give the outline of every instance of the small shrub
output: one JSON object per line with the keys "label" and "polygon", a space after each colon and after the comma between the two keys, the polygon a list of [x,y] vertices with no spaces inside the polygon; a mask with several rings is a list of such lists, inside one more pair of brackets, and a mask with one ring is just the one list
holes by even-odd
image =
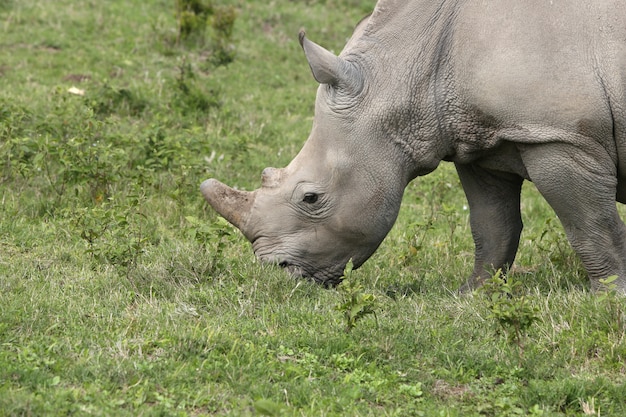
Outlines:
{"label": "small shrub", "polygon": [[80,196],[85,192],[96,202],[104,200],[109,194],[111,188],[121,177],[130,157],[125,147],[117,146],[112,139],[103,135],[103,124],[95,118],[91,110],[80,114],[81,118],[72,130],[56,125],[64,123],[45,120],[39,123],[35,131],[28,135],[11,138],[0,145],[0,156],[4,166],[3,175],[7,178],[21,177],[31,180],[50,198],[66,198],[68,191],[72,191],[73,195]]}
{"label": "small shrub", "polygon": [[221,6],[215,8],[211,25],[213,30],[212,34],[213,46],[213,52],[211,60],[215,65],[225,65],[233,61],[235,54],[235,50],[231,40],[235,21],[237,16],[236,11],[232,6]]}
{"label": "small shrub", "polygon": [[178,68],[178,75],[175,80],[173,96],[173,107],[179,109],[183,115],[198,113],[203,114],[212,108],[219,107],[220,103],[219,98],[219,92],[212,90],[207,94],[199,87],[195,81],[195,74],[190,64],[185,59],[181,64]]}
{"label": "small shrub", "polygon": [[211,3],[206,3],[200,0],[176,0],[176,13],[178,21],[178,37],[179,41],[183,41],[191,39],[198,41],[203,41],[207,25],[208,18],[213,12],[213,7]]}
{"label": "small shrub", "polygon": [[33,142],[25,131],[27,126],[32,122],[32,116],[29,110],[12,105],[3,100],[0,103],[0,172],[2,181],[13,179],[17,176],[26,177],[31,169],[31,161],[35,157],[36,153]]}
{"label": "small shrub", "polygon": [[76,226],[79,230],[80,236],[87,244],[86,252],[98,263],[108,263],[114,266],[128,277],[133,268],[137,265],[138,259],[144,252],[149,243],[147,235],[145,216],[141,211],[142,199],[138,197],[131,197],[126,198],[124,203],[117,204],[113,199],[93,207],[78,208],[72,216],[76,221]]}
{"label": "small shrub", "polygon": [[571,268],[571,259],[575,256],[569,244],[563,228],[553,217],[549,217],[546,221],[539,237],[533,240],[535,245],[539,252],[547,255],[552,263],[567,268]]}
{"label": "small shrub", "polygon": [[363,288],[361,284],[356,281],[352,278],[353,270],[353,266],[352,261],[349,261],[344,270],[343,282],[339,285],[338,290],[342,296],[342,302],[334,307],[335,309],[343,314],[345,321],[345,328],[346,332],[350,332],[356,325],[357,321],[369,315],[373,315],[376,319],[376,308],[377,300],[375,295],[363,292]]}
{"label": "small shrub", "polygon": [[86,104],[91,107],[96,115],[107,116],[114,114],[136,117],[140,115],[148,106],[148,102],[136,93],[126,88],[117,88],[112,86],[106,81],[101,87],[93,92],[88,94],[86,98]]}
{"label": "small shrub", "polygon": [[492,318],[498,323],[499,327],[506,334],[508,342],[516,345],[519,350],[520,356],[523,356],[524,347],[523,342],[529,328],[538,318],[538,309],[532,305],[528,297],[518,294],[521,284],[519,281],[515,281],[510,277],[505,278],[502,274],[502,270],[498,270],[494,276],[484,284],[481,289],[489,298],[489,302],[490,318]]}
{"label": "small shrub", "polygon": [[202,246],[210,256],[211,260],[209,270],[209,274],[214,274],[220,270],[224,269],[223,261],[224,257],[224,251],[226,247],[227,239],[231,234],[230,227],[227,221],[221,217],[217,217],[215,221],[208,224],[193,216],[186,216],[186,234]]}
{"label": "small shrub", "polygon": [[234,25],[237,15],[235,8],[231,6],[214,6],[212,2],[204,2],[200,0],[176,0],[176,13],[178,24],[178,36],[177,43],[183,42],[187,45],[197,45],[204,46],[209,28],[210,34],[212,55],[210,61],[216,65],[224,65],[230,63],[234,58],[234,48],[231,41]]}

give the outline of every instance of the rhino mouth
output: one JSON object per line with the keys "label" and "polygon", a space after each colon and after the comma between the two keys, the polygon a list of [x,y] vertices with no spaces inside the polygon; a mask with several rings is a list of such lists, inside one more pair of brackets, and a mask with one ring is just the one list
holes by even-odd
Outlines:
{"label": "rhino mouth", "polygon": [[324,273],[307,273],[303,267],[290,263],[286,261],[282,261],[277,264],[282,268],[285,269],[290,276],[295,279],[306,279],[314,282],[317,284],[323,285],[326,288],[333,288],[340,284],[342,280],[342,276],[330,276]]}
{"label": "rhino mouth", "polygon": [[286,270],[289,274],[290,275],[295,278],[306,278],[306,275],[301,267],[291,264],[285,261],[283,261],[278,263],[279,267],[280,267]]}
{"label": "rhino mouth", "polygon": [[[301,262],[306,258],[295,256],[284,251],[279,251],[266,245],[268,240],[262,236],[253,240],[253,249],[257,258],[264,263],[277,265],[286,271],[291,278],[298,279],[307,279],[328,288],[336,287],[342,280],[342,276],[343,268],[333,267],[319,268],[309,264],[305,261]],[[301,261],[294,262],[297,259]]]}

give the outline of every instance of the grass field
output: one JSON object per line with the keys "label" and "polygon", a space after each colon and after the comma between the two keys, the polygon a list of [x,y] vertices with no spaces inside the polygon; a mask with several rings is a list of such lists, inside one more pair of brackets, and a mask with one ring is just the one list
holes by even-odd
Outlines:
{"label": "grass field", "polygon": [[461,297],[454,293],[472,269],[473,251],[465,199],[452,166],[446,164],[408,187],[397,224],[377,252],[361,269],[347,272],[346,283],[332,290],[289,278],[280,268],[258,264],[247,241],[205,204],[197,188],[203,179],[214,177],[245,190],[258,188],[263,167],[286,165],[302,146],[311,125],[316,86],[297,40],[298,28],[305,27],[310,38],[335,51],[341,50],[355,22],[374,7],[374,0],[240,1],[218,0],[189,37],[181,34],[174,0],[43,0],[0,0],[0,416],[149,416],[252,415],[289,416],[626,416],[626,301],[611,292],[592,295],[583,269],[568,245],[558,221],[530,183],[523,188],[523,214],[525,226],[516,266],[507,284],[495,279],[487,290]]}

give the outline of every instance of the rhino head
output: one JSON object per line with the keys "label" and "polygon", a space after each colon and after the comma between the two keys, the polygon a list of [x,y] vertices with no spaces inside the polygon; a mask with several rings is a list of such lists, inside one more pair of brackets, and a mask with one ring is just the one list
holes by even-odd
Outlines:
{"label": "rhino head", "polygon": [[256,256],[262,261],[278,264],[295,276],[307,277],[327,286],[339,284],[347,261],[352,260],[354,267],[358,267],[372,255],[391,228],[397,217],[404,188],[412,176],[403,167],[401,152],[390,146],[380,119],[372,110],[377,104],[368,98],[374,88],[368,81],[369,71],[348,53],[345,57],[338,56],[309,40],[300,32],[300,41],[314,77],[320,84],[317,95],[312,131],[302,149],[287,167],[281,169],[267,168],[262,172],[262,187],[252,192],[236,190],[214,179],[205,180],[201,186],[202,193],[211,206],[227,220],[239,229],[252,244]]}

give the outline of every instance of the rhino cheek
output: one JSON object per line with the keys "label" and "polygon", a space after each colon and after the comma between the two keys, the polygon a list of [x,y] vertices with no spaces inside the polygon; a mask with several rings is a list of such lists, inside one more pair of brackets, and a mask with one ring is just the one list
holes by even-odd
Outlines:
{"label": "rhino cheek", "polygon": [[255,255],[261,262],[275,264],[279,264],[284,261],[285,256],[281,256],[282,251],[278,248],[280,245],[276,238],[270,238],[266,236],[258,236],[251,240],[253,248]]}

